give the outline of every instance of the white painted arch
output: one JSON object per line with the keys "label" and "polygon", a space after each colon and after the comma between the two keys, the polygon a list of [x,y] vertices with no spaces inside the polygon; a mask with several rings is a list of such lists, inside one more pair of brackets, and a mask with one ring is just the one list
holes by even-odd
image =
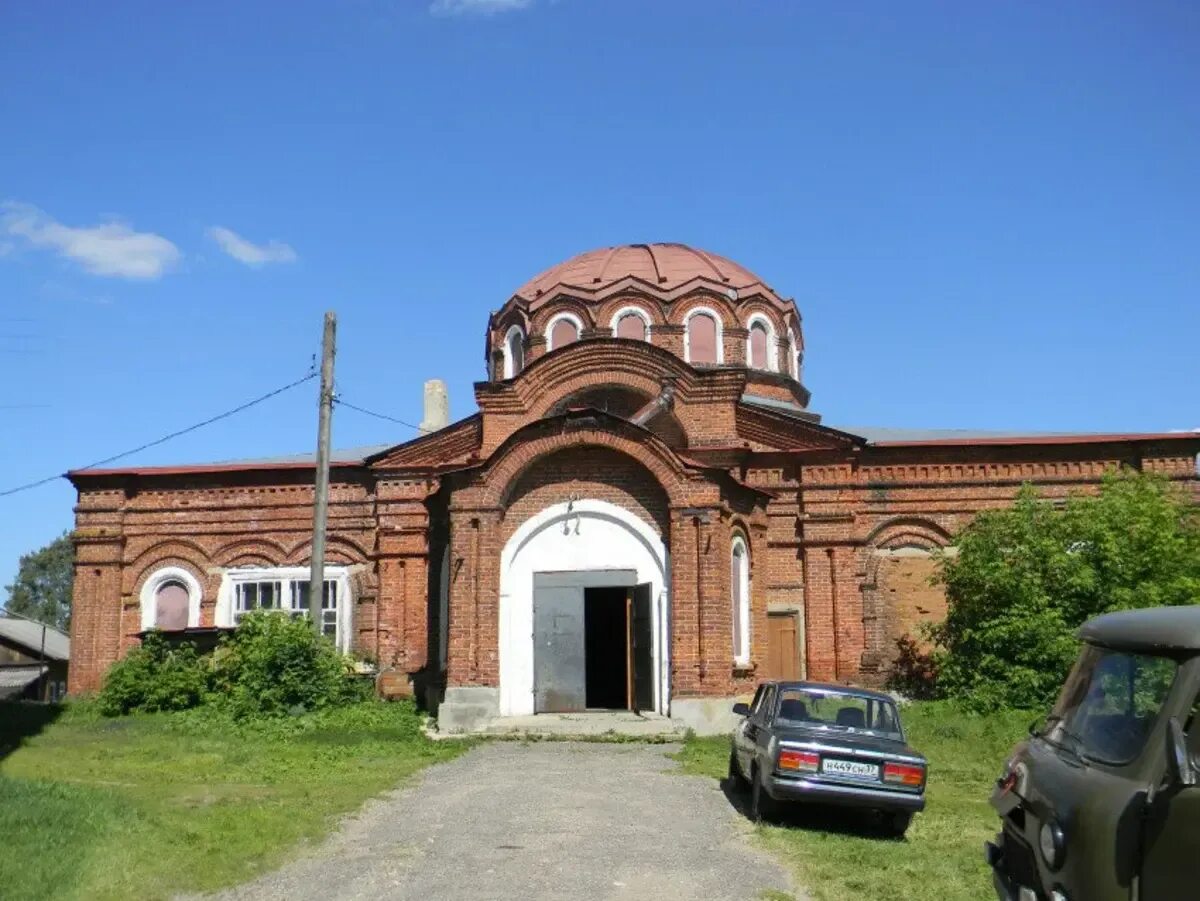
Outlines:
{"label": "white painted arch", "polygon": [[650,524],[615,504],[596,499],[581,499],[549,506],[525,521],[505,544],[501,554],[499,630],[500,712],[502,716],[528,715],[534,713],[533,656],[533,573],[614,570],[635,570],[638,584],[650,583],[654,627],[653,656],[655,671],[655,711],[669,713],[669,555],[664,541]]}
{"label": "white painted arch", "polygon": [[200,626],[200,609],[202,590],[198,581],[189,570],[176,566],[167,566],[154,571],[145,581],[139,594],[141,629],[145,631],[154,628],[156,624],[156,595],[160,588],[168,582],[178,582],[186,588],[188,595],[188,628],[194,628]]}

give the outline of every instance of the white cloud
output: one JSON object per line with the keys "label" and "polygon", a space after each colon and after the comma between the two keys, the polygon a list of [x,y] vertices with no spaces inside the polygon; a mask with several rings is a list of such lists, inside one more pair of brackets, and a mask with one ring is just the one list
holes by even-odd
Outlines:
{"label": "white cloud", "polygon": [[260,266],[269,263],[287,263],[296,261],[298,257],[294,250],[285,243],[273,240],[263,245],[257,245],[245,239],[230,229],[220,226],[212,226],[207,231],[208,236],[217,243],[226,254],[247,265]]}
{"label": "white cloud", "polygon": [[32,247],[51,250],[60,256],[76,262],[89,272],[97,275],[142,280],[158,279],[178,263],[182,256],[177,246],[162,236],[148,232],[136,232],[125,223],[113,220],[88,227],[76,227],[64,225],[32,205],[6,201],[0,208],[0,232],[21,240]]}
{"label": "white cloud", "polygon": [[466,14],[489,15],[523,9],[532,5],[533,0],[434,0],[430,7],[430,12],[436,15],[461,15]]}

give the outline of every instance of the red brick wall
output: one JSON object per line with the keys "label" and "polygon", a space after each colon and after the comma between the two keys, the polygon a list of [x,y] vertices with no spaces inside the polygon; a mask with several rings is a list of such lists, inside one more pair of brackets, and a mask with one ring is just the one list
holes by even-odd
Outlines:
{"label": "red brick wall", "polygon": [[668,533],[668,502],[665,492],[646,468],[628,456],[607,448],[581,447],[561,451],[541,459],[521,476],[510,492],[501,533],[502,544],[527,519],[546,507],[575,498],[597,499],[615,504],[654,526],[661,536]]}

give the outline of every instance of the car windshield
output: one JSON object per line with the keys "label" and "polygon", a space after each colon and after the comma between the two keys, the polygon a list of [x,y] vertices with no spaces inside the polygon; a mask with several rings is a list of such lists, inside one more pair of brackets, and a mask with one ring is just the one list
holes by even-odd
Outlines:
{"label": "car windshield", "polygon": [[1126,764],[1140,753],[1174,679],[1177,665],[1171,658],[1123,652],[1089,645],[1081,654],[1065,684],[1043,734],[1046,739],[1086,758],[1109,764]]}
{"label": "car windshield", "polygon": [[777,720],[785,724],[852,732],[868,732],[898,739],[903,738],[895,705],[890,700],[863,695],[813,688],[788,687],[781,690],[777,716]]}

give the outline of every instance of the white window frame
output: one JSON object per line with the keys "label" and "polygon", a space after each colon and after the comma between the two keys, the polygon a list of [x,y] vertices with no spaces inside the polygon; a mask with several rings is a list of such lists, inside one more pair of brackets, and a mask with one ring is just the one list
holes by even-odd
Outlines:
{"label": "white window frame", "polygon": [[652,333],[652,322],[647,312],[642,307],[630,305],[621,308],[616,311],[611,318],[610,323],[611,332],[613,337],[617,337],[617,333],[619,321],[627,315],[635,315],[642,319],[645,327],[645,341],[650,342]]}
{"label": "white window frame", "polygon": [[794,379],[799,381],[800,375],[798,361],[798,351],[797,340],[795,332],[790,327],[788,331],[789,361],[788,370]]}
{"label": "white window frame", "polygon": [[146,631],[156,627],[157,593],[165,583],[174,581],[184,585],[188,594],[188,609],[187,628],[195,628],[200,626],[200,609],[202,590],[198,581],[189,570],[177,566],[167,566],[155,570],[144,582],[139,594],[141,630]]}
{"label": "white window frame", "polygon": [[692,364],[690,342],[690,320],[697,315],[706,314],[714,320],[716,327],[716,365],[722,365],[724,361],[723,328],[723,320],[716,310],[706,306],[697,306],[688,311],[683,321],[684,329],[684,340],[685,360]]}
{"label": "white window frame", "polygon": [[552,334],[554,327],[559,321],[567,320],[575,324],[577,335],[576,341],[581,340],[583,333],[583,323],[579,316],[569,312],[560,312],[552,317],[546,325],[544,332],[548,352],[554,350]]}
{"label": "white window frame", "polygon": [[[311,572],[308,566],[287,567],[249,567],[226,570],[223,574],[215,616],[217,627],[232,627],[236,625],[235,599],[238,585],[243,583],[276,581],[280,583],[281,602],[289,606],[280,608],[285,612],[291,612],[292,582],[309,582]],[[351,595],[349,567],[326,564],[324,571],[325,580],[336,583],[337,601],[337,623],[335,641],[337,648],[345,654],[350,650],[352,634],[353,599]]]}
{"label": "white window frame", "polygon": [[746,362],[748,368],[757,368],[752,365],[751,332],[755,324],[760,323],[764,326],[767,334],[767,366],[765,371],[779,372],[777,338],[774,325],[766,315],[761,313],[755,313],[748,318],[747,325],[746,350]]}
{"label": "white window frame", "polygon": [[[516,369],[512,348],[512,342],[514,335],[518,336],[523,348],[525,337],[524,330],[518,325],[513,325],[507,331],[504,338],[502,350],[503,356],[503,378],[507,380],[515,377],[521,371]],[[524,355],[522,351],[522,370],[524,366]]]}
{"label": "white window frame", "polygon": [[[741,591],[737,606],[732,612],[735,624],[740,626],[740,631],[735,627],[732,632],[734,661],[736,666],[744,667],[749,665],[751,656],[750,575],[750,557],[747,543],[742,535],[737,534],[731,542],[730,565],[732,571],[733,562],[740,548],[743,563],[739,575]],[[741,647],[737,646],[739,636]],[[731,596],[733,594],[731,583]]]}

